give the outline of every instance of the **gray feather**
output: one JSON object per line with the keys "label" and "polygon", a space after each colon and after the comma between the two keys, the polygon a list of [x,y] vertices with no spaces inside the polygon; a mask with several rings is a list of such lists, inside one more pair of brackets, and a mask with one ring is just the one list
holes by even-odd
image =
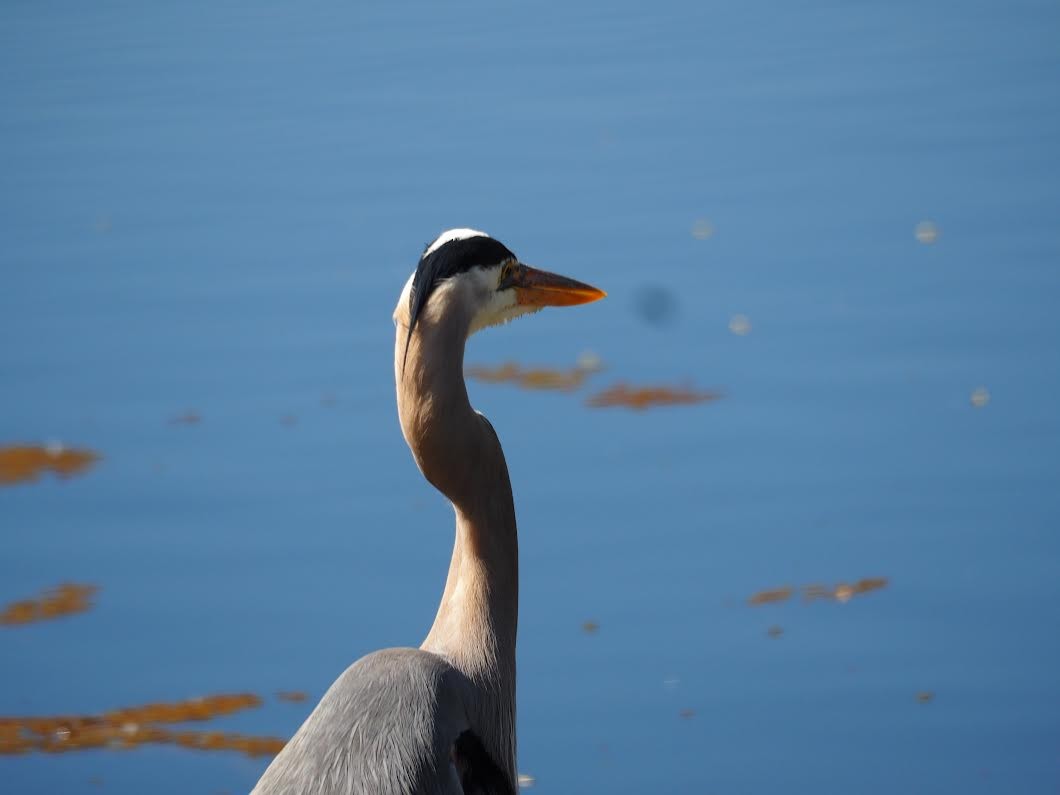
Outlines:
{"label": "gray feather", "polygon": [[352,795],[356,793],[445,795],[463,792],[450,756],[455,739],[468,728],[465,705],[469,684],[464,676],[439,656],[417,649],[388,649],[367,655],[349,667],[335,682],[306,721],[264,774],[251,795]]}

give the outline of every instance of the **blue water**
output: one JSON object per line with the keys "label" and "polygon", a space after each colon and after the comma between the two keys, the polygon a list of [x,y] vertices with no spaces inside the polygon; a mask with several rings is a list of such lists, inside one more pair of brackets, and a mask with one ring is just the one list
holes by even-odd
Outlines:
{"label": "blue water", "polygon": [[[472,401],[490,417],[506,448],[520,521],[519,765],[541,792],[1054,793],[1060,785],[1060,416],[1060,11],[1054,3],[674,3],[259,4],[7,3],[0,10],[0,443],[58,441],[97,449],[105,459],[82,477],[0,489],[0,603],[25,598],[67,579],[101,586],[95,609],[81,616],[0,631],[0,715],[72,714],[219,692],[260,692],[266,705],[209,727],[288,737],[339,671],[372,648],[418,644],[432,620],[452,547],[452,511],[418,474],[398,431],[393,400],[391,309],[424,244],[445,227],[469,225],[492,232],[528,262],[600,285],[611,297],[593,306],[547,312],[474,338],[467,362],[567,367],[588,349],[608,367],[574,395],[470,383]],[[0,757],[0,790],[6,793],[248,791],[267,761],[152,746],[134,751]],[[719,402],[639,412],[586,408],[589,394],[620,381],[722,390]],[[887,576],[888,587],[849,601],[747,605],[760,588],[858,580]],[[670,295],[665,322],[646,322],[637,302],[644,290]],[[308,691],[307,704],[277,703],[276,689]],[[931,221],[938,239],[919,243],[914,228]],[[749,335],[728,331],[734,314],[750,319]],[[203,421],[174,426],[169,419],[193,409]],[[975,409],[969,397],[982,386],[991,400]]]}

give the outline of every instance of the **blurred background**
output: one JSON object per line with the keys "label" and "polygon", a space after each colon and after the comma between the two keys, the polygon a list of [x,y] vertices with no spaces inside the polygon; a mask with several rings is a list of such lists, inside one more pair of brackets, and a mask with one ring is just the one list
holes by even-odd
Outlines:
{"label": "blurred background", "polygon": [[575,310],[551,311],[475,337],[468,345],[469,392],[504,441],[519,511],[522,569],[518,719],[521,786],[543,792],[1055,793],[1060,785],[1060,418],[1060,46],[1060,10],[1054,2],[702,3],[606,3],[5,3],[0,10],[0,706],[0,789],[12,793],[245,793],[337,675],[370,649],[419,643],[433,618],[452,547],[452,510],[419,476],[398,430],[393,395],[391,310],[424,245],[446,227],[471,226],[493,233],[527,262],[601,286],[610,298]]}

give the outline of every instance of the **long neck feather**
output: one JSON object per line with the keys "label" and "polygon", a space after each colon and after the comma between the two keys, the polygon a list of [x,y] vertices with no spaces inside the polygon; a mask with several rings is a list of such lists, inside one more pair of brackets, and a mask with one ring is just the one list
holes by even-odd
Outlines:
{"label": "long neck feather", "polygon": [[518,542],[512,492],[504,456],[498,438],[487,420],[471,408],[463,377],[463,351],[471,319],[451,305],[442,313],[427,313],[419,323],[405,354],[407,334],[399,319],[395,350],[398,409],[402,430],[420,470],[429,481],[452,501],[456,516],[456,536],[447,579],[434,622],[421,648],[442,655],[479,686],[483,738],[514,777],[515,741],[515,657],[518,605]]}

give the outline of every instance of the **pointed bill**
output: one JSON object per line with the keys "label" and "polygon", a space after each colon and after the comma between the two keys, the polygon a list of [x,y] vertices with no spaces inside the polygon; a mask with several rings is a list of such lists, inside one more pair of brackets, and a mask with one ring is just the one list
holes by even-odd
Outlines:
{"label": "pointed bill", "polygon": [[520,263],[515,265],[510,274],[506,279],[506,285],[515,288],[516,304],[534,306],[571,306],[594,302],[606,296],[605,292],[594,287],[563,276],[527,266]]}

